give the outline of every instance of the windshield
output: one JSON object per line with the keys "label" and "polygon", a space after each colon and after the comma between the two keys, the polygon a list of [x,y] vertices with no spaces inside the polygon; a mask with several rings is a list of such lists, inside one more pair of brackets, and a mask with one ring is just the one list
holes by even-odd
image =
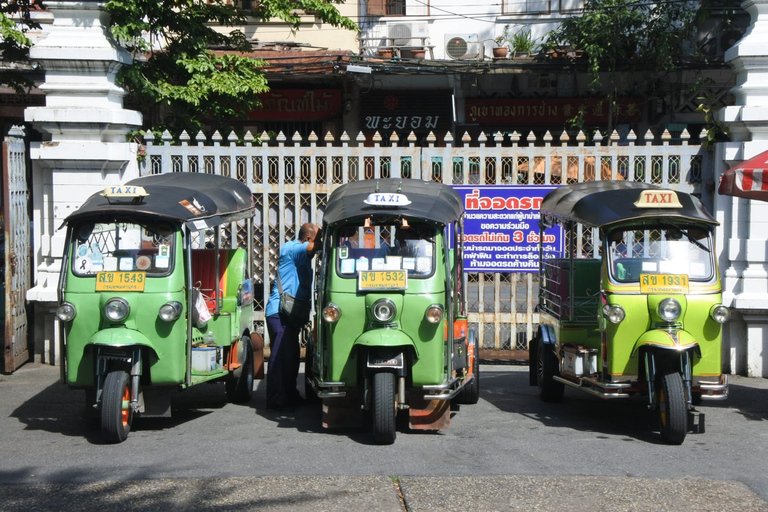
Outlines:
{"label": "windshield", "polygon": [[711,238],[708,231],[699,228],[661,227],[656,229],[641,229],[611,232],[609,236],[609,250],[608,255],[613,278],[620,282],[638,282],[641,274],[678,275],[687,275],[690,280],[708,280],[713,277],[714,255]]}
{"label": "windshield", "polygon": [[150,226],[131,222],[90,223],[81,225],[73,230],[73,238],[74,252],[72,260],[72,271],[77,276],[92,276],[101,271],[119,271],[123,272],[136,271],[146,272],[148,276],[168,275],[173,266],[173,248],[175,232],[170,224],[154,224]]}
{"label": "windshield", "polygon": [[413,224],[406,228],[394,225],[365,227],[361,226],[345,226],[337,231],[334,241],[338,273],[345,277],[356,277],[358,272],[372,270],[406,270],[409,277],[425,277],[433,274],[435,261],[435,228],[425,224]]}

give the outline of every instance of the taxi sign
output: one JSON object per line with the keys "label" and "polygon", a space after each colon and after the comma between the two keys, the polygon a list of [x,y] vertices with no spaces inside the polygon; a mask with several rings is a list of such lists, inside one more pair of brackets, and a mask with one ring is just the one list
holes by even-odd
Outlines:
{"label": "taxi sign", "polygon": [[689,291],[689,286],[688,275],[682,274],[640,274],[640,283],[641,293],[647,294],[672,293],[687,294]]}
{"label": "taxi sign", "polygon": [[680,203],[677,195],[674,191],[668,190],[643,190],[634,205],[639,208],[682,208],[682,204]]}
{"label": "taxi sign", "polygon": [[107,198],[110,203],[115,202],[127,201],[135,203],[139,203],[143,198],[148,196],[149,194],[142,186],[136,186],[120,185],[118,186],[108,186],[102,191],[101,195]]}
{"label": "taxi sign", "polygon": [[103,272],[98,272],[96,276],[96,291],[120,291],[143,292],[146,280],[146,272],[117,272],[105,271]]}
{"label": "taxi sign", "polygon": [[384,193],[376,192],[368,195],[364,202],[366,204],[375,206],[392,207],[406,206],[411,204],[411,202],[405,194],[397,193]]}
{"label": "taxi sign", "polygon": [[358,274],[358,290],[364,291],[377,290],[403,290],[407,289],[407,272],[404,270],[394,270],[390,271],[360,271]]}

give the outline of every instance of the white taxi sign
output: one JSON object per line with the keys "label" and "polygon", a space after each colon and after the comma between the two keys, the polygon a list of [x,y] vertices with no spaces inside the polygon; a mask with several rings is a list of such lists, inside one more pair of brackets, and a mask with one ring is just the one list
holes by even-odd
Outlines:
{"label": "white taxi sign", "polygon": [[397,193],[385,193],[377,192],[369,194],[367,198],[364,201],[365,204],[376,206],[393,207],[406,206],[412,203],[405,194]]}
{"label": "white taxi sign", "polygon": [[118,186],[108,186],[102,191],[101,195],[108,198],[125,199],[143,198],[149,195],[143,187],[135,186],[120,185]]}
{"label": "white taxi sign", "polygon": [[674,191],[668,190],[643,190],[634,205],[639,208],[682,208],[682,204],[680,203],[677,195]]}

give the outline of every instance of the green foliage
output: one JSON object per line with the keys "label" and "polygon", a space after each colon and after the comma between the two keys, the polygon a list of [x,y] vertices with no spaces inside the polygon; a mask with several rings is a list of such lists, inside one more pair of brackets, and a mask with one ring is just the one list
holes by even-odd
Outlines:
{"label": "green foliage", "polygon": [[[105,5],[111,16],[111,30],[116,40],[134,55],[134,63],[121,69],[120,82],[139,102],[143,111],[148,112],[161,107],[165,113],[159,127],[178,134],[182,129],[192,133],[207,125],[216,128],[228,128],[234,120],[244,118],[260,105],[257,95],[270,90],[263,70],[267,63],[238,53],[252,50],[243,32],[234,29],[228,35],[214,30],[215,25],[227,27],[246,24],[248,14],[223,0],[111,0]],[[357,30],[353,22],[339,14],[335,1],[309,0],[261,0],[250,15],[262,21],[272,18],[282,19],[297,30],[300,20],[295,9],[312,10],[325,24]],[[224,50],[230,53],[217,52],[212,49]]]}
{"label": "green foliage", "polygon": [[[29,29],[40,28],[38,24],[31,19],[30,10],[36,5],[40,5],[40,0],[18,0],[14,1],[0,1],[0,56],[5,63],[26,63],[29,59],[29,49],[32,43],[26,34]],[[30,80],[15,70],[4,67],[0,72],[0,83],[14,88],[18,94],[23,94],[32,84]]]}
{"label": "green foliage", "polygon": [[650,70],[660,72],[670,71],[678,67],[682,60],[693,55],[695,47],[691,44],[696,28],[696,21],[700,13],[697,1],[683,0],[672,2],[638,2],[634,0],[587,0],[582,14],[565,20],[561,26],[549,34],[547,44],[551,46],[564,46],[585,51],[595,86],[600,84],[599,72],[603,71],[612,72]]}

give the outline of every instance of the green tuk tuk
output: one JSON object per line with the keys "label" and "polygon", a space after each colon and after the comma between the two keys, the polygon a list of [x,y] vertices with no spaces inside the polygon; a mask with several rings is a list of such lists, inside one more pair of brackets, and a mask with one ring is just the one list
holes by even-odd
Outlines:
{"label": "green tuk tuk", "polygon": [[362,426],[367,416],[371,420],[374,439],[379,445],[395,442],[398,413],[413,429],[438,430],[449,424],[451,403],[476,403],[479,398],[479,348],[476,333],[467,326],[465,288],[462,260],[463,205],[460,197],[450,186],[413,179],[376,179],[344,184],[331,193],[323,219],[323,249],[316,286],[316,333],[307,350],[306,373],[308,393],[322,399],[324,428]]}
{"label": "green tuk tuk", "polygon": [[658,415],[661,437],[668,444],[681,444],[689,431],[704,432],[704,415],[694,408],[702,399],[721,400],[727,397],[728,381],[721,369],[721,325],[729,319],[729,309],[722,304],[720,279],[712,233],[717,223],[696,196],[648,184],[619,181],[597,181],[562,186],[546,195],[541,206],[541,230],[560,225],[565,230],[562,251],[541,249],[540,284],[540,325],[530,345],[530,384],[537,385],[542,401],[560,401],[566,385],[605,399],[623,398],[634,394],[647,395],[648,407]]}
{"label": "green tuk tuk", "polygon": [[[59,307],[56,313],[63,327],[63,378],[70,387],[85,390],[88,409],[99,419],[105,440],[114,443],[126,440],[135,415],[170,416],[170,392],[205,382],[225,381],[227,397],[237,403],[251,400],[254,377],[263,377],[263,341],[254,328],[252,265],[251,229],[254,207],[250,188],[235,179],[214,175],[191,173],[167,173],[138,178],[95,194],[66,219],[67,231],[59,289]],[[247,248],[238,248],[237,240],[248,239]]]}

